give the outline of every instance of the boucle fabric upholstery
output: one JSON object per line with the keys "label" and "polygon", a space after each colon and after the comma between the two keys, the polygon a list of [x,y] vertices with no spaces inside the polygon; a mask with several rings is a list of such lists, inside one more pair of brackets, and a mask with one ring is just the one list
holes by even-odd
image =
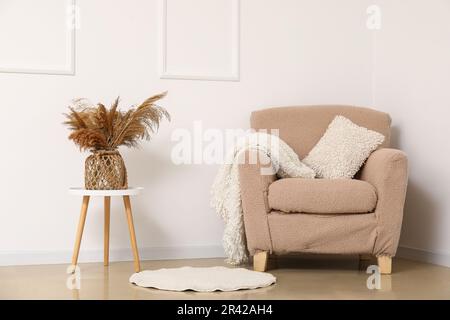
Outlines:
{"label": "boucle fabric upholstery", "polygon": [[262,132],[256,132],[244,136],[236,141],[235,145],[228,151],[224,163],[219,170],[214,181],[211,191],[211,204],[217,213],[221,216],[225,223],[225,227],[223,237],[223,244],[228,263],[233,264],[241,264],[247,262],[248,258],[245,241],[245,232],[243,220],[240,184],[239,183],[239,164],[245,162],[255,162],[259,160],[258,157],[251,158],[245,156],[248,149],[257,150],[271,159],[266,162],[271,165],[259,173],[272,175],[271,174],[276,173],[278,177],[291,177],[314,178],[315,172],[310,168],[301,163],[296,153],[285,143],[276,136],[267,134]]}
{"label": "boucle fabric upholstery", "polygon": [[360,172],[360,179],[370,183],[375,187],[377,193],[378,199],[375,215],[378,223],[377,232],[377,240],[374,246],[374,252],[379,255],[383,254],[394,256],[398,246],[403,215],[404,204],[407,190],[408,172],[407,168],[408,164],[407,157],[405,153],[399,150],[386,148],[373,152]]}
{"label": "boucle fabric upholstery", "polygon": [[384,136],[378,132],[356,125],[348,119],[342,116],[336,116],[329,126],[320,140],[303,160],[310,168],[314,169],[318,178],[336,179],[341,178],[346,178],[351,179],[358,171],[371,152],[375,150],[384,140]]}
{"label": "boucle fabric upholstery", "polygon": [[315,253],[330,254],[371,254],[375,242],[377,237],[377,223],[375,214],[342,214],[336,215],[322,214],[286,214],[278,212],[273,212],[268,215],[269,226],[271,233],[271,238],[273,245],[273,253],[280,254],[291,252]]}
{"label": "boucle fabric upholstery", "polygon": [[331,121],[338,115],[342,115],[358,125],[380,133],[384,135],[386,140],[378,147],[381,148],[390,147],[390,129],[391,119],[389,115],[382,112],[367,108],[351,106],[328,105],[326,106],[283,107],[254,111],[251,115],[251,127],[255,129],[279,129],[279,136],[303,159],[317,143],[323,135]]}
{"label": "boucle fabric upholstery", "polygon": [[328,106],[327,107],[293,107],[263,110],[252,113],[252,127],[258,129],[279,129],[281,137],[303,158],[322,136],[331,120],[337,115],[342,114],[357,124],[382,133],[386,138],[380,147],[371,154],[355,178],[371,184],[376,191],[377,203],[373,212],[360,214],[346,213],[333,214],[307,213],[286,213],[270,209],[268,196],[270,185],[277,180],[276,176],[260,176],[261,163],[240,165],[239,170],[241,189],[241,196],[248,251],[253,254],[260,250],[281,254],[291,252],[354,254],[366,254],[394,256],[396,252],[400,235],[407,181],[407,157],[401,150],[389,149],[390,125],[390,115],[365,108]]}
{"label": "boucle fabric upholstery", "polygon": [[289,213],[307,213],[330,214],[340,214],[363,213],[373,212],[377,202],[377,196],[374,188],[370,183],[363,181],[351,179],[311,179],[290,178],[277,180],[269,186],[268,199],[269,206],[273,210]]}
{"label": "boucle fabric upholstery", "polygon": [[267,155],[259,152],[255,150],[246,150],[246,157],[253,157],[259,160],[254,164],[246,162],[239,165],[239,174],[244,225],[247,245],[250,255],[254,254],[256,250],[272,251],[272,245],[270,237],[270,231],[268,227],[268,218],[267,214],[271,211],[268,205],[267,196],[269,185],[277,179],[276,175],[261,175],[261,168],[267,166],[263,164],[270,164],[270,160]]}

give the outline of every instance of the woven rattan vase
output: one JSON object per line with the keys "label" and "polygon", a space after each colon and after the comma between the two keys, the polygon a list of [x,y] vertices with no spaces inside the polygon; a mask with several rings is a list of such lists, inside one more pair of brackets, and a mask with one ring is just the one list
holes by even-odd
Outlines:
{"label": "woven rattan vase", "polygon": [[98,150],[93,152],[93,154],[88,157],[85,162],[85,188],[89,190],[115,190],[126,189],[128,188],[126,167],[122,157],[119,152],[115,150],[111,151]]}

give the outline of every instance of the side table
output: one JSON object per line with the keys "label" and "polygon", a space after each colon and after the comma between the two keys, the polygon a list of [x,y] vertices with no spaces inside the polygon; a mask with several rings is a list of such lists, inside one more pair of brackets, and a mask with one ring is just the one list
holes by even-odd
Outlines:
{"label": "side table", "polygon": [[140,265],[139,256],[136,239],[132,214],[131,203],[130,196],[138,195],[142,190],[144,188],[132,188],[120,190],[88,190],[81,188],[69,188],[69,194],[73,195],[82,196],[83,198],[81,210],[76,237],[72,259],[72,264],[73,266],[77,265],[80,246],[88,208],[89,202],[91,196],[99,196],[104,197],[104,265],[109,266],[109,244],[110,222],[110,207],[111,197],[118,196],[122,196],[125,208],[130,236],[131,243],[134,259],[134,266],[135,272],[140,272]]}

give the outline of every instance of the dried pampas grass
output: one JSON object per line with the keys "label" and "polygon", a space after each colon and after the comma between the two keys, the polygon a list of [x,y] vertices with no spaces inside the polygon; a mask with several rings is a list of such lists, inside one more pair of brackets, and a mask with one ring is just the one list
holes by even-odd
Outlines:
{"label": "dried pampas grass", "polygon": [[165,109],[155,104],[159,100],[165,97],[167,92],[150,97],[137,107],[133,107],[125,112],[119,110],[119,98],[116,99],[109,109],[100,103],[94,106],[84,99],[76,99],[69,108],[70,112],[65,114],[66,120],[63,124],[67,125],[72,132],[68,137],[82,150],[115,150],[122,145],[129,147],[137,147],[141,139],[149,140],[157,131],[161,122],[164,118],[170,121],[170,115]]}

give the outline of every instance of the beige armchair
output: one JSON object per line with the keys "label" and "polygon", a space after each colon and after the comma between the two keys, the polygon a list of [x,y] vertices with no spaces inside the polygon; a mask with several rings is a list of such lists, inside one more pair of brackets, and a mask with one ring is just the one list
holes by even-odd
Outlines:
{"label": "beige armchair", "polygon": [[[265,271],[269,254],[280,255],[295,252],[299,253],[360,255],[362,257],[369,255],[377,257],[381,273],[387,274],[391,273],[391,259],[396,253],[400,235],[407,182],[407,157],[402,151],[389,148],[390,140],[390,118],[388,114],[366,108],[347,106],[308,106],[274,108],[253,112],[251,116],[251,126],[255,129],[278,129],[280,137],[303,159],[323,135],[328,125],[336,115],[343,115],[359,125],[379,132],[385,135],[385,141],[377,150],[373,152],[354,179],[307,179],[295,178],[279,179],[274,175],[262,175],[260,168],[270,162],[261,154],[257,155],[258,161],[252,164],[248,162],[241,164],[239,168],[243,214],[248,249],[253,258],[254,270]],[[247,154],[248,159],[255,159],[254,155]]]}

